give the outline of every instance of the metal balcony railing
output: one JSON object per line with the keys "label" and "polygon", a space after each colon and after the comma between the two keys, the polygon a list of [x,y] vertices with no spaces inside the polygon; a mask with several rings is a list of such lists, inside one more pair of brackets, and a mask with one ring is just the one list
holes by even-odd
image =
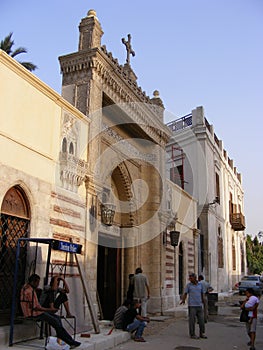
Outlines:
{"label": "metal balcony railing", "polygon": [[184,129],[185,128],[192,126],[192,114],[189,114],[185,116],[174,121],[170,122],[166,124],[173,132]]}

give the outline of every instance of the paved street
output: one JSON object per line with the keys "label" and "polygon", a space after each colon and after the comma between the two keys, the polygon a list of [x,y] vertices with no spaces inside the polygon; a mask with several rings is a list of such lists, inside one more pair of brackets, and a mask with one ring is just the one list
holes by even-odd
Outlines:
{"label": "paved street", "polygon": [[[177,319],[166,327],[162,329],[159,334],[155,334],[147,335],[147,330],[145,334],[146,343],[136,343],[132,340],[120,345],[116,346],[115,349],[124,350],[140,349],[147,350],[223,350],[231,350],[235,349],[242,350],[246,350],[250,348],[247,346],[248,338],[245,329],[245,325],[239,322],[239,307],[230,307],[222,308],[227,315],[210,316],[210,320],[206,326],[206,333],[208,339],[193,340],[188,337],[188,320],[184,317]],[[263,350],[263,324],[262,301],[261,299],[257,331],[256,350]],[[198,335],[198,327],[196,330]]]}
{"label": "paved street", "polygon": [[[108,322],[101,324],[101,334],[95,334],[91,332],[91,338],[82,338],[77,334],[77,339],[83,344],[77,349],[84,350],[104,350],[108,349],[123,350],[200,350],[249,350],[247,345],[248,339],[245,329],[245,325],[239,322],[240,309],[238,305],[240,300],[244,300],[244,296],[236,296],[223,301],[219,301],[218,306],[218,315],[210,316],[208,324],[206,326],[206,333],[208,339],[193,340],[189,338],[188,331],[188,321],[185,312],[178,312],[179,307],[176,308],[177,317],[171,318],[160,316],[153,317],[152,321],[146,329],[144,336],[147,341],[146,343],[137,343],[131,340],[128,333],[118,330],[114,330],[109,336],[108,334],[112,324]],[[257,333],[256,346],[256,350],[263,350],[263,298],[261,298],[259,307]],[[43,340],[37,340],[16,344],[12,348],[13,350],[34,349],[43,349]],[[7,346],[0,346],[0,350],[6,350]],[[184,306],[180,311],[185,311],[188,309]],[[196,334],[198,334],[198,325],[196,325]]]}

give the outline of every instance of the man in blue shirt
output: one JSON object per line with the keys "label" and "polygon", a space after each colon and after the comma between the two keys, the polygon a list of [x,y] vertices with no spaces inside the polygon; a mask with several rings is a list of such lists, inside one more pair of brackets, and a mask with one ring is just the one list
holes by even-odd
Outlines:
{"label": "man in blue shirt", "polygon": [[[197,339],[202,338],[206,339],[205,332],[204,315],[203,310],[204,296],[204,292],[202,284],[198,282],[196,275],[192,272],[189,276],[189,282],[186,286],[185,291],[180,304],[184,304],[188,295],[188,306],[189,328],[189,334],[192,339]],[[199,324],[199,338],[195,333],[195,328],[196,316]]]}

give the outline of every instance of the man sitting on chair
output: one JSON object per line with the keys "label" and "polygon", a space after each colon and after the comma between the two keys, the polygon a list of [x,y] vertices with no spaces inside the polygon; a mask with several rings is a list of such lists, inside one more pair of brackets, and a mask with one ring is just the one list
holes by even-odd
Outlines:
{"label": "man sitting on chair", "polygon": [[34,274],[30,276],[27,284],[25,284],[21,290],[20,301],[22,310],[25,317],[30,317],[38,321],[42,321],[46,322],[50,325],[55,329],[57,338],[61,339],[70,345],[70,349],[75,348],[81,345],[81,343],[74,340],[68,333],[63,326],[60,317],[54,314],[58,310],[53,307],[46,308],[40,305],[37,297],[36,290],[38,288],[40,281],[40,275]]}
{"label": "man sitting on chair", "polygon": [[[59,309],[62,304],[64,305],[66,312],[66,317],[69,318],[73,316],[71,315],[69,307],[69,303],[67,295],[69,292],[69,288],[67,283],[63,277],[59,276],[53,276],[51,279],[50,284],[49,286],[45,286],[40,299],[40,304],[44,307],[49,308],[49,307],[57,309]],[[59,284],[61,280],[63,283],[63,288],[59,287]]]}

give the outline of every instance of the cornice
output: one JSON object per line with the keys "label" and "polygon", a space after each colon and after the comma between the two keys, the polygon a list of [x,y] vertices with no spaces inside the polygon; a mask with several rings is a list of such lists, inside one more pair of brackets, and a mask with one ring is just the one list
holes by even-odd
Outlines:
{"label": "cornice", "polygon": [[88,72],[92,71],[92,74],[87,74],[86,78],[91,79],[95,73],[101,80],[103,90],[111,96],[115,103],[122,107],[127,114],[131,117],[135,123],[141,126],[154,141],[164,147],[167,143],[172,134],[170,130],[160,119],[160,107],[152,103],[151,99],[145,94],[135,81],[130,79],[125,71],[123,66],[119,65],[118,60],[113,58],[111,53],[107,52],[105,47],[87,50],[60,57],[61,70],[64,75],[71,74],[84,71]]}
{"label": "cornice", "polygon": [[46,96],[58,105],[83,121],[88,123],[91,121],[87,117],[71,104],[55,91],[36,76],[25,68],[18,62],[14,59],[10,57],[7,53],[0,49],[0,63],[4,65],[37,90],[44,94]]}

